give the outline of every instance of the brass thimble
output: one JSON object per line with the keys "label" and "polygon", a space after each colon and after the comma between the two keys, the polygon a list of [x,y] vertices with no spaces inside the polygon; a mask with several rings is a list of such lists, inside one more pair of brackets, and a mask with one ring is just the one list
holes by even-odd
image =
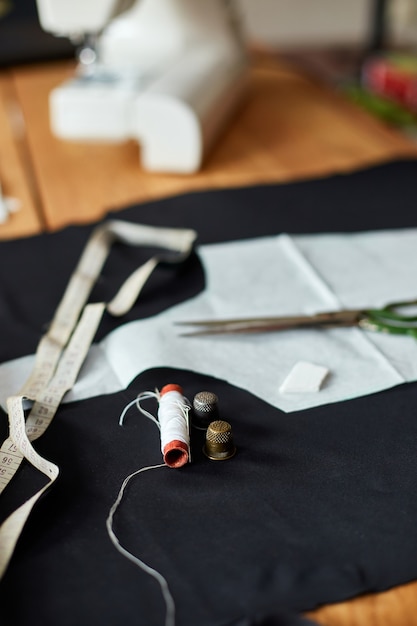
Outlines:
{"label": "brass thimble", "polygon": [[208,458],[212,460],[225,460],[233,457],[236,451],[233,441],[231,425],[227,422],[222,420],[217,420],[209,424],[206,433],[206,439],[203,451]]}
{"label": "brass thimble", "polygon": [[209,424],[219,418],[218,403],[218,398],[215,393],[208,391],[201,391],[194,396],[193,403],[193,421],[194,425],[202,429],[207,428]]}

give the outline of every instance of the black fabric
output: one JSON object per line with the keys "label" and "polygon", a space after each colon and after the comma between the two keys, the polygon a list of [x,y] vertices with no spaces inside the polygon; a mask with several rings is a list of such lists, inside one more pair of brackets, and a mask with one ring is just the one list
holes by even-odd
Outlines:
{"label": "black fabric", "polygon": [[[158,626],[164,624],[164,604],[157,583],[117,553],[106,533],[105,520],[125,476],[140,467],[161,462],[158,431],[151,422],[136,415],[122,428],[117,424],[122,408],[140,392],[174,382],[182,385],[188,398],[205,388],[217,393],[222,417],[231,422],[238,452],[232,461],[212,463],[202,453],[202,434],[192,431],[193,464],[179,470],[163,468],[141,474],[131,481],[114,524],[124,546],[165,575],[177,606],[177,626],[250,626],[303,623],[295,615],[326,602],[340,601],[365,592],[381,590],[417,578],[417,521],[417,458],[415,453],[417,384],[409,384],[366,397],[289,414],[284,413],[224,381],[199,374],[199,361],[195,354],[195,372],[162,368],[141,372],[126,391],[61,406],[51,426],[35,447],[62,469],[58,481],[36,507],[27,524],[0,588],[1,614],[5,624],[28,625],[34,619],[45,626],[85,624]],[[286,232],[299,233],[349,231],[416,226],[417,161],[404,161],[320,180],[288,184],[194,193],[128,208],[114,215],[134,222],[197,228],[200,244]],[[0,361],[33,352],[58,302],[92,227],[75,226],[53,234],[0,244]],[[118,322],[107,316],[100,328],[97,340],[124,321],[151,315],[204,289],[204,273],[196,254],[184,266],[158,269],[129,315]],[[146,257],[146,252],[117,247],[106,265],[92,300],[111,297],[125,276]],[[2,519],[43,481],[34,469],[25,464],[1,498]],[[7,434],[6,416],[1,421],[1,437]],[[184,349],[192,350],[192,342],[185,340]]]}
{"label": "black fabric", "polygon": [[315,624],[310,620],[300,616],[284,614],[275,614],[251,619],[244,618],[230,624],[230,626],[312,626]]}

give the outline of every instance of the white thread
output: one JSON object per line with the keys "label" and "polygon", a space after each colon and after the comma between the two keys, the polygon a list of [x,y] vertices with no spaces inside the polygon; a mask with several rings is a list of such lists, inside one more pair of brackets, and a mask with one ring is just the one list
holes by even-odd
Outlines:
{"label": "white thread", "polygon": [[[136,406],[140,412],[153,422],[160,430],[162,443],[162,432],[165,427],[164,438],[169,437],[169,433],[174,433],[175,437],[183,436],[182,428],[179,426],[172,428],[169,423],[175,420],[176,425],[179,417],[186,426],[188,434],[188,412],[191,405],[178,391],[169,391],[161,395],[157,389],[155,392],[147,391],[141,393],[123,409],[119,419],[119,425],[123,425],[124,419],[128,411],[132,406]],[[114,516],[122,500],[125,489],[130,480],[141,472],[169,466],[165,463],[157,465],[144,467],[137,470],[126,477],[123,482],[115,502],[112,506],[106,521],[106,526],[110,539],[118,551],[129,560],[155,579],[159,583],[166,607],[165,626],[175,626],[175,604],[166,580],[163,575],[130,552],[121,544],[113,529]],[[162,423],[153,415],[141,406],[141,400],[156,399],[159,404],[158,417],[160,421],[162,405]],[[189,447],[189,436],[186,442]]]}
{"label": "white thread", "polygon": [[125,407],[119,419],[119,425],[123,425],[124,418],[126,414],[131,407],[135,405],[141,413],[147,417],[156,424],[160,430],[160,424],[155,416],[150,413],[143,408],[140,403],[142,399],[143,400],[153,398],[159,402],[160,395],[157,389],[155,392],[147,391],[141,393],[132,401]]}
{"label": "white thread", "polygon": [[[160,393],[157,389],[155,392],[149,391],[142,392],[124,408],[119,419],[119,425],[123,425],[124,419],[128,411],[132,406],[136,406],[141,413],[156,424],[160,431],[161,450],[166,464],[171,467],[180,467],[190,460],[189,412],[191,407],[190,402],[178,390],[170,390]],[[148,399],[156,399],[159,404],[157,418],[151,413],[142,407],[141,401]],[[181,442],[186,449],[182,449],[177,445],[170,446],[175,442]]]}
{"label": "white thread", "polygon": [[113,529],[113,522],[114,516],[121,502],[126,487],[130,480],[138,474],[149,470],[167,467],[164,463],[157,465],[145,467],[135,471],[125,478],[120,489],[116,500],[112,506],[106,521],[106,525],[109,536],[112,542],[118,551],[146,573],[154,578],[159,583],[166,607],[165,626],[175,626],[175,604],[166,580],[163,575],[127,550],[121,544]]}
{"label": "white thread", "polygon": [[165,393],[160,397],[158,415],[161,431],[161,450],[163,453],[166,446],[172,441],[181,441],[189,447],[190,441],[188,427],[188,415],[190,408],[187,404],[183,395],[178,391],[173,390]]}

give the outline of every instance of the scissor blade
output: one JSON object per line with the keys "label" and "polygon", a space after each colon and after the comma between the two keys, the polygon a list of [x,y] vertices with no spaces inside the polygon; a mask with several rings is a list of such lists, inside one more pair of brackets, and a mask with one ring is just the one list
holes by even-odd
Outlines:
{"label": "scissor blade", "polygon": [[182,334],[182,336],[198,336],[214,334],[226,334],[268,332],[310,327],[339,327],[356,325],[363,316],[363,311],[351,310],[322,313],[309,316],[305,315],[299,316],[268,317],[214,320],[206,320],[183,322],[177,322],[177,325],[188,326],[195,329]]}

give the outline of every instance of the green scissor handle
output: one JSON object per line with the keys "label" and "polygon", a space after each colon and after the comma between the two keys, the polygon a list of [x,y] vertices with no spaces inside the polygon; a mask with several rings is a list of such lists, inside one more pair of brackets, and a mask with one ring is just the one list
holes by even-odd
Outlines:
{"label": "green scissor handle", "polygon": [[380,309],[372,309],[366,310],[365,315],[358,323],[362,328],[392,334],[402,334],[411,336],[417,339],[417,313],[413,315],[407,315],[399,310],[413,306],[417,306],[417,300],[412,301],[407,301],[391,303]]}

